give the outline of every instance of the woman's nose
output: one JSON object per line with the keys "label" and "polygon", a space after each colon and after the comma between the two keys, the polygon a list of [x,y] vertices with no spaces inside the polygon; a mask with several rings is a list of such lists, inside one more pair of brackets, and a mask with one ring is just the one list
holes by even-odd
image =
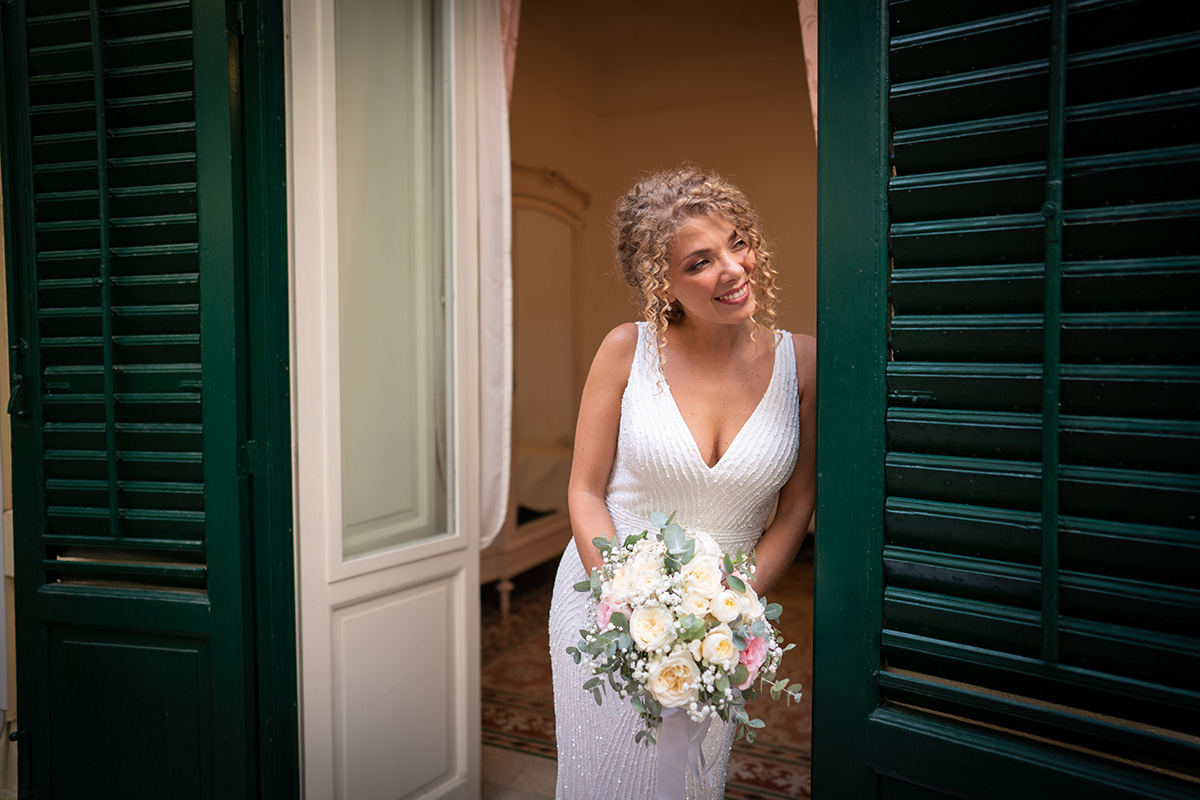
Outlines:
{"label": "woman's nose", "polygon": [[725,273],[730,274],[744,273],[747,271],[745,267],[734,253],[725,253],[722,259],[722,268]]}

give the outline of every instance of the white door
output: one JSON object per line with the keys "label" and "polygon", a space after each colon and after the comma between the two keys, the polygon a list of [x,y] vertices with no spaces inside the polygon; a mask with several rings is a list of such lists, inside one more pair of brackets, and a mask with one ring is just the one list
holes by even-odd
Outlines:
{"label": "white door", "polygon": [[289,126],[292,220],[295,440],[303,773],[306,798],[352,800],[479,797],[478,609],[479,437],[474,88],[474,1],[464,0],[291,0],[289,30]]}

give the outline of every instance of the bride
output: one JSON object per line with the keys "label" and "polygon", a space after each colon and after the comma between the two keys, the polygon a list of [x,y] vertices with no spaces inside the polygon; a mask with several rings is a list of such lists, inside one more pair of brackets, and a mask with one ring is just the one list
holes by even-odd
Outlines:
{"label": "bride", "polygon": [[[550,614],[558,760],[557,800],[655,800],[659,749],[635,743],[634,734],[644,726],[631,705],[610,693],[600,707],[582,687],[591,673],[565,653],[594,614],[587,595],[571,587],[603,562],[592,538],[626,536],[647,529],[652,511],[674,512],[688,530],[709,532],[726,552],[755,549],[758,564],[752,585],[760,596],[767,594],[793,561],[809,523],[815,499],[815,340],[775,330],[775,272],[754,211],[741,191],[717,175],[687,166],[646,176],[620,199],[613,220],[619,271],[634,290],[644,320],[617,326],[603,341],[593,361],[582,396],[569,489],[569,508],[574,537],[560,561]],[[708,780],[685,776],[688,800],[722,799],[735,725],[714,720],[701,746],[712,771]]]}

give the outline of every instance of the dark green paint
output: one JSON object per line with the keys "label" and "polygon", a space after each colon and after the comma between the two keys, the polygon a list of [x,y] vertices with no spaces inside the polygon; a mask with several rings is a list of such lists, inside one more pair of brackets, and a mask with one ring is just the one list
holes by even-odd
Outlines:
{"label": "dark green paint", "polygon": [[[106,11],[89,24],[109,26],[105,48],[88,47],[109,66],[104,80],[87,78],[95,97],[127,81],[171,82],[179,68],[129,73],[118,59],[121,36],[143,36],[143,47],[168,47],[178,60],[193,46],[193,124],[173,121],[152,135],[167,153],[180,153],[194,135],[194,180],[188,183],[189,158],[147,160],[134,148],[148,136],[31,135],[25,2],[3,5],[3,169],[12,361],[14,456],[18,641],[22,790],[52,797],[164,797],[298,797],[299,783],[289,441],[288,315],[281,5],[189,2],[143,5],[144,16]],[[70,197],[47,195],[32,166],[64,158],[52,148],[87,148],[74,161],[95,163],[96,188]],[[96,130],[157,124],[154,104],[92,103]],[[101,561],[58,561],[61,548],[106,547]],[[75,253],[70,262],[38,256],[39,237]],[[157,185],[161,202],[138,212],[139,186]],[[89,264],[79,237],[94,236],[95,274],[86,273]],[[169,22],[160,33],[136,28],[160,12]],[[79,206],[60,222],[55,217],[54,201]],[[64,17],[65,24],[89,23],[84,0],[82,17]],[[32,56],[46,69],[51,50]],[[62,372],[58,363],[94,365]]]}
{"label": "dark green paint", "polygon": [[882,586],[881,564],[884,485],[884,366],[887,361],[887,204],[887,125],[886,28],[880,4],[865,0],[821,5],[818,179],[818,380],[820,403],[818,422],[818,498],[816,547],[813,703],[813,793],[816,798],[868,798],[874,795],[876,778],[862,755],[862,723],[880,702],[873,675],[881,664]]}
{"label": "dark green paint", "polygon": [[1067,63],[1067,0],[1053,0],[1051,10],[1050,53],[1050,83],[1047,132],[1047,161],[1045,171],[1045,198],[1041,208],[1045,221],[1043,324],[1043,380],[1041,489],[1042,545],[1041,593],[1042,659],[1049,662],[1057,662],[1059,654],[1059,510],[1061,319],[1063,204],[1063,175]]}
{"label": "dark green paint", "polygon": [[292,511],[292,474],[290,376],[290,332],[286,180],[283,3],[270,0],[253,0],[244,4],[243,80],[246,247],[248,268],[248,359],[254,365],[249,374],[249,434],[255,445],[250,487],[254,536],[252,547],[256,634],[255,641],[258,728],[257,732],[259,797],[268,798],[296,798],[300,796],[296,615]]}
{"label": "dark green paint", "polygon": [[[1196,509],[1200,507],[1200,311],[1195,302],[1200,270],[1195,234],[1200,207],[1200,85],[1184,61],[1200,53],[1200,14],[1171,4],[896,1],[822,5],[819,252],[820,423],[814,699],[814,797],[828,798],[1190,797],[1198,785],[1169,777],[1200,764],[1195,742],[1147,726],[1197,735],[1200,590]],[[1112,755],[1106,759],[1070,750],[1070,746]]]}

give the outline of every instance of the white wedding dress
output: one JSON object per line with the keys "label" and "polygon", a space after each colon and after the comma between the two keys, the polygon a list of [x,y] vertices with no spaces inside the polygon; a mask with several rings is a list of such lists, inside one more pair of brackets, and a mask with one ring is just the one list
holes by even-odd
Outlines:
{"label": "white wedding dress", "polygon": [[[799,405],[795,358],[791,334],[777,336],[773,373],[763,398],[715,467],[707,466],[656,365],[656,348],[645,323],[639,321],[639,340],[622,400],[617,448],[606,494],[607,505],[620,538],[647,529],[652,511],[677,512],[677,520],[689,530],[709,532],[725,551],[752,549],[761,535],[780,488],[793,472],[799,443]],[[589,596],[572,588],[585,574],[573,540],[566,548],[558,569],[549,619],[550,648],[553,670],[558,760],[557,800],[655,800],[658,750],[633,741],[643,723],[627,702],[608,690],[600,707],[581,686],[590,676],[586,663],[576,665],[565,649],[576,644],[595,607]],[[687,800],[721,800],[736,726],[715,720],[702,746],[711,768],[711,787],[687,775]]]}

